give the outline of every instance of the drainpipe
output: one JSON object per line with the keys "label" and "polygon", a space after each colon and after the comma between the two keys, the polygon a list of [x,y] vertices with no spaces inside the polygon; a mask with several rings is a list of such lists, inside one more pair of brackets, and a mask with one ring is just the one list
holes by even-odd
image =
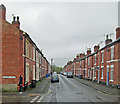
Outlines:
{"label": "drainpipe", "polygon": [[[24,36],[24,85],[25,87],[26,75],[26,36]],[[23,35],[25,35],[25,32],[23,32]]]}
{"label": "drainpipe", "polygon": [[98,84],[100,81],[99,82],[100,75],[100,50],[99,52],[99,63],[98,74]]}
{"label": "drainpipe", "polygon": [[75,74],[75,61],[74,63],[74,76]]}

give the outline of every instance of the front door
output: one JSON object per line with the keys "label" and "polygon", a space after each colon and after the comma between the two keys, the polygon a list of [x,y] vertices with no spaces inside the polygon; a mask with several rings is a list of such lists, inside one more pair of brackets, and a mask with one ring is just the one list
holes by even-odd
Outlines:
{"label": "front door", "polygon": [[109,85],[109,65],[107,65],[107,76],[106,85]]}

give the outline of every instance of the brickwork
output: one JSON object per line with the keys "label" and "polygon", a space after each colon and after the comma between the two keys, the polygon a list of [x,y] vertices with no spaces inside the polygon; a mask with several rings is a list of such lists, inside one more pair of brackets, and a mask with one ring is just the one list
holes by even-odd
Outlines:
{"label": "brickwork", "polygon": [[[40,73],[42,77],[45,77],[48,72],[48,62],[42,53],[36,45],[32,40],[29,35],[20,29],[20,24],[19,17],[13,17],[12,25],[6,21],[6,9],[4,5],[0,5],[0,14],[3,14],[1,15],[0,16],[0,28],[2,28],[2,32],[1,30],[0,33],[1,34],[3,35],[0,37],[0,49],[2,53],[1,52],[0,54],[2,54],[2,60],[0,60],[0,63],[2,63],[2,66],[0,66],[2,70],[2,74],[1,78],[2,78],[3,89],[13,90],[18,89],[19,76],[22,75],[23,77],[23,87],[25,86],[25,82],[27,82],[29,86],[32,82],[32,80],[36,80],[39,81],[40,79]],[[42,60],[42,65],[40,62],[40,60]],[[41,65],[41,69],[40,66],[40,64]],[[41,58],[40,56],[41,54]]]}
{"label": "brickwork", "polygon": [[[88,51],[87,49],[87,55],[85,56],[84,54],[80,54],[80,59],[78,60],[73,59],[75,60],[70,64],[74,63],[74,74],[78,76],[81,75],[84,77],[82,78],[88,79],[92,81],[95,81],[99,83],[103,83],[103,84],[115,86],[120,87],[120,47],[120,28],[117,28],[116,31],[116,39],[113,43],[111,38],[110,40],[107,35],[104,47],[100,49],[99,45],[95,46],[94,47],[94,51],[91,55],[91,51]],[[69,64],[65,67],[69,67],[69,69],[71,65]],[[78,73],[78,70],[76,70],[80,68],[80,73]],[[77,63],[81,63],[81,66],[80,64],[78,65]],[[75,57],[78,59],[78,56]]]}

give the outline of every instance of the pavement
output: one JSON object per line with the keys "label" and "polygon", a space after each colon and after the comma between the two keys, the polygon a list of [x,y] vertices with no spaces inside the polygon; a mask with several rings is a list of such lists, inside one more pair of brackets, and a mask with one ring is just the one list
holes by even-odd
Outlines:
{"label": "pavement", "polygon": [[9,103],[7,102],[16,103],[21,102],[25,103],[26,102],[30,102],[31,100],[32,99],[37,96],[40,97],[45,93],[46,93],[47,90],[49,86],[50,82],[50,77],[42,79],[40,82],[38,82],[35,88],[28,88],[26,91],[21,94],[18,93],[20,92],[3,92],[2,95],[2,99],[3,103]]}
{"label": "pavement", "polygon": [[120,98],[120,89],[113,87],[101,84],[99,84],[99,83],[88,80],[82,79],[77,78],[79,77],[74,76],[74,80],[75,79],[81,83],[85,85],[93,88],[103,93],[111,95],[118,95]]}

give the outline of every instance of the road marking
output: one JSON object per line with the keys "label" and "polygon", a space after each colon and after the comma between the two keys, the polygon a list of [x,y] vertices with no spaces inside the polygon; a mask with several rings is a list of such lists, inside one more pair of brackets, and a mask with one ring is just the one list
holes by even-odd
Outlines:
{"label": "road marking", "polygon": [[37,99],[38,99],[39,96],[37,96],[30,101],[32,103]]}
{"label": "road marking", "polygon": [[30,103],[33,103],[35,101],[30,101]]}
{"label": "road marking", "polygon": [[36,102],[41,102],[44,96],[45,95],[41,96],[41,98]]}

